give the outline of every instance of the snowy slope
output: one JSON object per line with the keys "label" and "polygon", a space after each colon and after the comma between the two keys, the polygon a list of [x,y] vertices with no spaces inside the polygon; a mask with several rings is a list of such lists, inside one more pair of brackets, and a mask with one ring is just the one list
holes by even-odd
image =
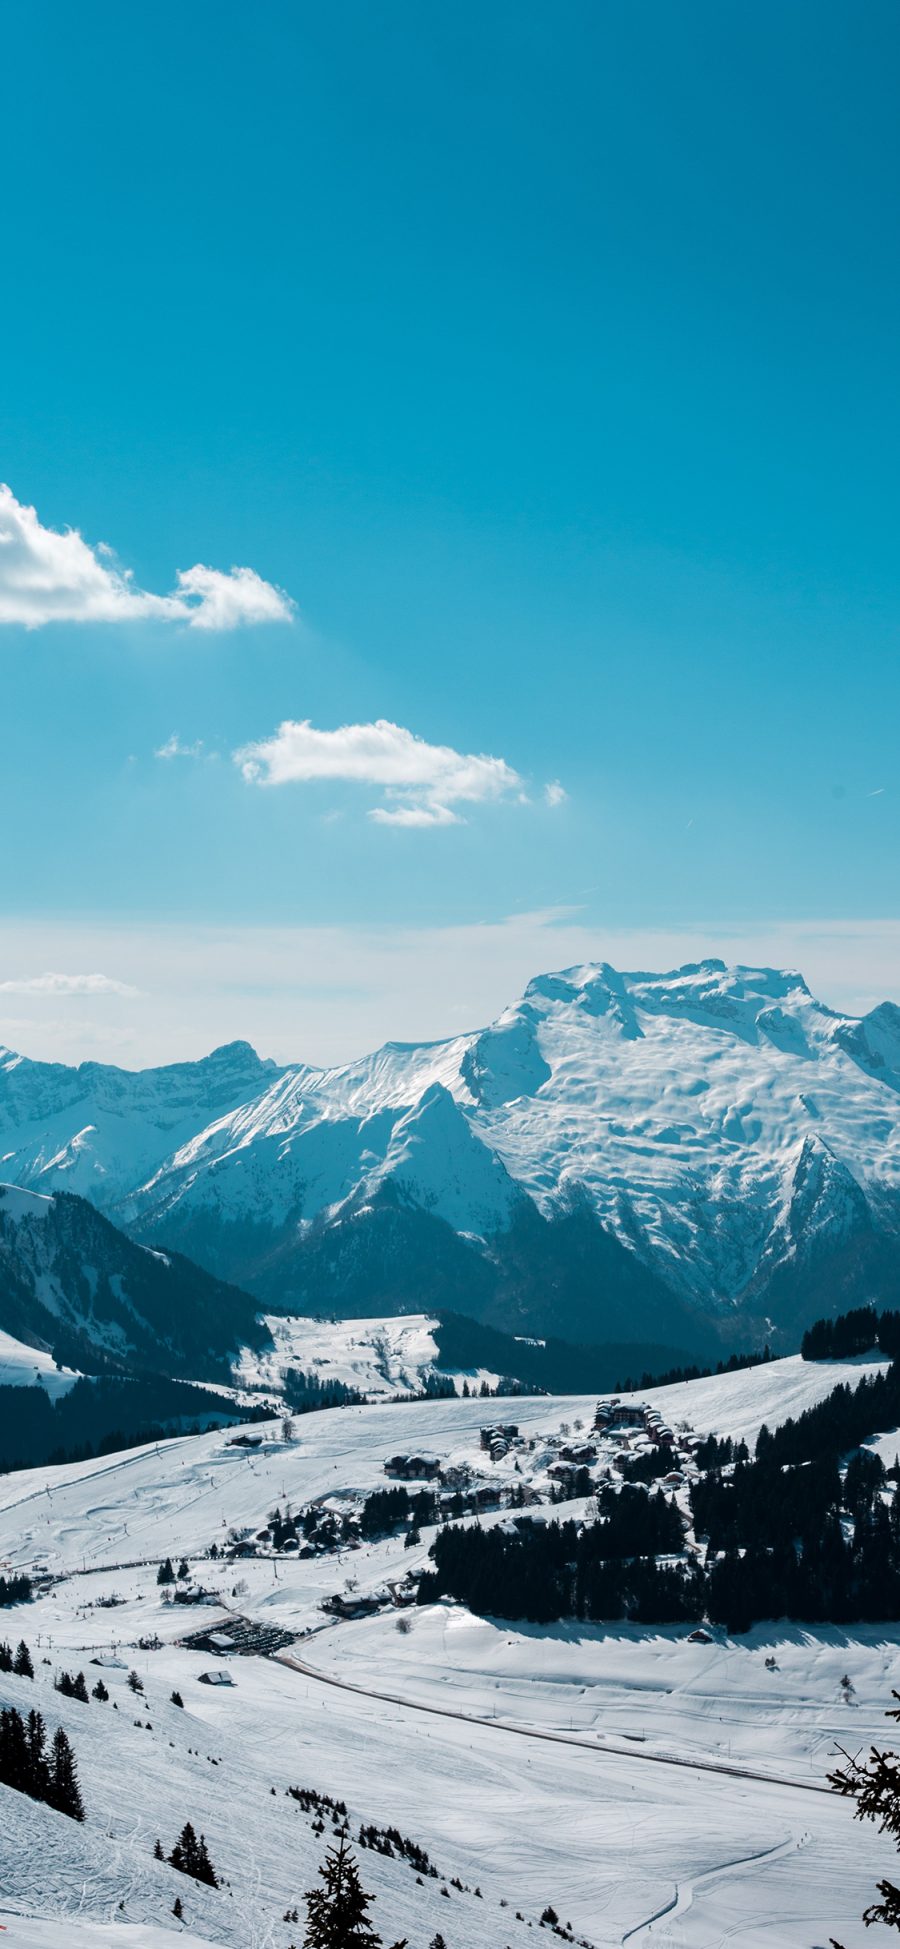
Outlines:
{"label": "snowy slope", "polygon": [[[144,1557],[154,1565],[171,1550],[166,1536],[177,1533],[179,1545],[196,1554],[231,1529],[255,1528],[275,1502],[297,1505],[336,1491],[368,1491],[384,1484],[385,1457],[423,1444],[444,1463],[472,1462],[478,1455],[480,1428],[493,1419],[513,1419],[524,1433],[538,1433],[592,1419],[597,1396],[524,1397],[501,1404],[472,1399],[383,1403],[311,1413],[296,1420],[294,1441],[284,1443],[277,1423],[261,1423],[262,1447],[251,1452],[234,1446],[228,1428],[64,1467],[24,1471],[0,1477],[0,1559],[23,1568],[37,1560],[52,1572],[114,1565],[126,1558]],[[751,1439],[763,1421],[772,1427],[825,1397],[840,1382],[856,1382],[881,1368],[882,1360],[808,1363],[792,1356],[757,1368],[622,1398],[654,1402],[673,1427],[686,1420],[698,1433],[725,1432]],[[306,1590],[320,1592],[323,1563],[318,1559],[293,1565],[281,1594],[296,1590],[298,1604],[307,1605]],[[514,1468],[512,1457],[495,1472],[499,1479]]]}
{"label": "snowy slope", "polygon": [[[375,1399],[420,1392],[427,1376],[441,1372],[434,1332],[438,1322],[425,1315],[341,1320],[322,1320],[306,1317],[269,1315],[263,1320],[272,1337],[272,1351],[242,1349],[235,1367],[235,1377],[242,1388],[279,1393],[285,1371],[294,1368],[315,1376],[323,1383],[339,1382]],[[486,1368],[467,1369],[465,1379],[476,1388],[484,1381],[495,1387],[499,1376]],[[452,1377],[460,1393],[464,1376],[459,1372]]]}
{"label": "snowy slope", "polygon": [[0,1386],[22,1386],[41,1385],[52,1399],[68,1392],[78,1377],[77,1372],[56,1363],[47,1351],[17,1340],[7,1333],[0,1331]]}
{"label": "snowy slope", "polygon": [[[27,1184],[62,1183],[70,1173],[145,1238],[180,1244],[225,1276],[239,1277],[276,1309],[297,1310],[355,1310],[384,1297],[398,1311],[414,1309],[403,1267],[413,1266],[422,1297],[507,1324],[527,1317],[576,1338],[622,1338],[628,1315],[645,1334],[684,1325],[685,1311],[764,1324],[767,1313],[793,1335],[799,1322],[834,1306],[893,1296],[900,1278],[900,1010],[886,1003],[859,1021],[837,1015],[815,1000],[798,974],[707,961],[665,974],[619,973],[606,964],[577,967],[533,980],[522,999],[481,1032],[430,1045],[392,1044],[343,1068],[273,1070],[239,1044],[198,1064],[121,1081],[119,1071],[91,1073],[117,1079],[119,1144],[114,1160],[105,1098],[85,1139],[85,1097],[66,1098],[84,1071],[54,1073],[52,1090],[42,1067],[9,1060],[0,1073],[0,1136],[10,1177]],[[224,1099],[214,1115],[199,1106],[216,1088]]]}
{"label": "snowy slope", "polygon": [[[37,1652],[35,1682],[0,1675],[0,1705],[38,1706],[50,1728],[64,1723],[76,1754],[88,1817],[83,1827],[0,1789],[0,1922],[24,1948],[163,1949],[176,1892],[184,1900],[187,1942],[288,1949],[303,1933],[283,1916],[311,1884],[325,1841],[284,1790],[296,1784],[346,1799],[354,1836],[361,1821],[391,1822],[429,1851],[441,1878],[421,1882],[402,1860],[365,1850],[359,1860],[380,1935],[426,1949],[440,1931],[449,1949],[514,1949],[531,1940],[547,1902],[597,1949],[645,1940],[674,1949],[810,1949],[831,1936],[857,1941],[860,1914],[892,1851],[820,1788],[837,1742],[859,1746],[884,1735],[883,1713],[900,1661],[892,1633],[759,1627],[744,1640],[689,1644],[685,1631],[494,1625],[447,1604],[416,1611],[404,1632],[391,1612],[327,1627],[316,1604],[352,1571],[365,1591],[410,1562],[401,1537],[361,1547],[347,1560],[221,1562],[199,1557],[213,1537],[254,1522],[272,1505],[384,1483],[384,1454],[418,1443],[449,1459],[474,1458],[486,1404],[464,1400],[343,1410],[305,1416],[289,1445],[272,1424],[259,1451],[233,1449],[225,1432],[0,1480],[0,1562],[44,1563],[55,1576],[31,1604],[3,1614],[3,1635],[28,1637]],[[726,1429],[729,1411],[775,1423],[867,1367],[788,1361],[658,1394],[668,1418]],[[178,1640],[235,1612],[303,1635],[283,1655],[224,1658],[230,1687],[200,1683],[215,1658]],[[152,1857],[157,1834],[168,1848],[185,1818],[203,1831],[227,1885],[215,1892],[186,1881]],[[185,1552],[220,1607],[183,1610],[163,1603],[155,1569],[163,1554]],[[594,1406],[570,1399],[517,1401],[515,1419],[541,1442]],[[58,1665],[97,1678],[96,1657],[112,1698],[85,1706],[52,1690]],[[125,1682],[133,1667],[145,1689],[135,1698]]]}

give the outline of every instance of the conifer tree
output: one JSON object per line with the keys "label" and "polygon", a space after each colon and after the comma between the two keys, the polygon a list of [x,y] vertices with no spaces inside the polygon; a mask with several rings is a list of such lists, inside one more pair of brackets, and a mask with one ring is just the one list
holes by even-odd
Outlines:
{"label": "conifer tree", "polygon": [[191,1822],[186,1822],[169,1857],[170,1864],[179,1871],[212,1887],[219,1887],[218,1879],[209,1856],[204,1836],[200,1834],[199,1841]]}
{"label": "conifer tree", "polygon": [[71,1818],[80,1821],[84,1819],[84,1809],[79,1787],[73,1753],[64,1729],[60,1727],[54,1736],[47,1797],[48,1803]]}
{"label": "conifer tree", "polygon": [[13,1662],[13,1670],[16,1675],[34,1678],[34,1670],[31,1655],[28,1647],[24,1640],[20,1640],[18,1644]]}
{"label": "conifer tree", "polygon": [[44,1799],[47,1795],[50,1776],[46,1753],[46,1732],[44,1722],[40,1714],[32,1708],[28,1716],[26,1735],[28,1755],[29,1783],[28,1790],[34,1798]]}
{"label": "conifer tree", "polygon": [[160,1564],[157,1574],[157,1585],[162,1586],[172,1584],[175,1580],[175,1575],[171,1559],[172,1558],[168,1557]]}
{"label": "conifer tree", "polygon": [[337,1848],[329,1848],[318,1872],[324,1883],[324,1888],[307,1891],[306,1898],[308,1917],[303,1949],[381,1949],[381,1939],[371,1927],[366,1912],[374,1899],[361,1888],[355,1860],[347,1845],[346,1829],[339,1833]]}
{"label": "conifer tree", "polygon": [[109,1698],[109,1692],[102,1679],[98,1678],[97,1684],[93,1687],[92,1694],[93,1698],[100,1702],[106,1702]]}
{"label": "conifer tree", "polygon": [[29,1758],[25,1723],[16,1708],[5,1708],[0,1714],[0,1781],[18,1791],[29,1792]]}
{"label": "conifer tree", "polygon": [[[880,1832],[890,1834],[900,1851],[900,1766],[897,1753],[872,1748],[865,1765],[845,1754],[847,1765],[828,1775],[829,1783],[835,1792],[856,1800],[855,1819],[875,1821]],[[867,1908],[862,1916],[866,1926],[878,1922],[900,1932],[900,1888],[886,1878],[877,1884],[877,1892],[881,1899]],[[885,1716],[896,1721],[900,1719],[900,1709],[889,1709]],[[893,1696],[900,1706],[900,1692],[893,1690]],[[841,1949],[831,1938],[833,1949]]]}
{"label": "conifer tree", "polygon": [[13,1655],[10,1646],[8,1642],[0,1642],[0,1672],[8,1673],[12,1671],[13,1667]]}

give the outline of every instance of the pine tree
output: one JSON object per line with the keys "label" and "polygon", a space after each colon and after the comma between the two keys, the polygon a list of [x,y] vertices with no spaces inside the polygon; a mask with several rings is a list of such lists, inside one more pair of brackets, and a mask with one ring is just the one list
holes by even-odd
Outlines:
{"label": "pine tree", "polygon": [[155,1860],[162,1861],[165,1859],[161,1842],[159,1838],[156,1839],[153,1852]]}
{"label": "pine tree", "polygon": [[175,1575],[171,1559],[172,1558],[168,1557],[160,1565],[157,1574],[157,1585],[162,1586],[172,1584],[175,1580]]}
{"label": "pine tree", "polygon": [[[856,1801],[855,1819],[875,1821],[880,1832],[890,1834],[900,1851],[900,1771],[897,1754],[872,1747],[866,1764],[845,1754],[847,1766],[828,1775],[829,1783],[834,1791]],[[900,1887],[885,1878],[876,1885],[881,1902],[871,1904],[862,1915],[866,1926],[879,1922],[900,1932]],[[900,1709],[889,1709],[885,1716],[900,1721]],[[893,1690],[893,1696],[900,1707],[900,1692]],[[833,1949],[841,1949],[831,1938]]]}
{"label": "pine tree", "polygon": [[186,1822],[169,1857],[170,1864],[179,1871],[212,1887],[218,1887],[219,1883],[208,1853],[204,1835],[200,1834],[199,1841],[191,1822]]}
{"label": "pine tree", "polygon": [[24,1640],[20,1640],[17,1647],[13,1663],[13,1670],[16,1675],[34,1678],[34,1670],[30,1651]]}
{"label": "pine tree", "polygon": [[13,1655],[10,1646],[8,1642],[0,1642],[0,1672],[5,1673],[11,1672],[13,1668]]}
{"label": "pine tree", "polygon": [[170,1696],[172,1703],[177,1706],[183,1708],[184,1703],[183,1698],[179,1691],[173,1690]]}
{"label": "pine tree", "polygon": [[29,1782],[28,1790],[34,1798],[43,1799],[47,1797],[50,1775],[46,1754],[46,1734],[44,1722],[41,1715],[33,1708],[28,1715],[26,1736],[28,1753]]}
{"label": "pine tree", "polygon": [[177,1576],[179,1580],[188,1580],[190,1577],[190,1569],[186,1559],[182,1557],[178,1569]]}
{"label": "pine tree", "polygon": [[219,1883],[208,1853],[205,1837],[201,1833],[198,1845],[195,1878],[212,1887],[218,1887]]}
{"label": "pine tree", "polygon": [[75,1820],[82,1821],[84,1817],[84,1809],[79,1787],[73,1753],[64,1730],[60,1727],[54,1736],[47,1799],[49,1804]]}
{"label": "pine tree", "polygon": [[142,1680],[137,1672],[133,1669],[128,1673],[127,1683],[129,1687],[135,1695],[142,1693],[144,1689]]}
{"label": "pine tree", "polygon": [[172,1910],[173,1915],[179,1920],[183,1918],[183,1905],[180,1897],[176,1896]]}
{"label": "pine tree", "polygon": [[92,1691],[93,1698],[100,1702],[106,1702],[109,1698],[109,1692],[101,1678],[99,1678]]}
{"label": "pine tree", "polygon": [[341,1830],[337,1848],[329,1848],[319,1872],[325,1888],[306,1891],[308,1919],[304,1941],[305,1949],[381,1949],[381,1939],[370,1926],[366,1912],[374,1899],[362,1890],[355,1861],[348,1848],[346,1830]]}
{"label": "pine tree", "polygon": [[16,1708],[4,1708],[0,1714],[0,1782],[20,1792],[30,1792],[30,1767],[28,1745],[25,1723]]}

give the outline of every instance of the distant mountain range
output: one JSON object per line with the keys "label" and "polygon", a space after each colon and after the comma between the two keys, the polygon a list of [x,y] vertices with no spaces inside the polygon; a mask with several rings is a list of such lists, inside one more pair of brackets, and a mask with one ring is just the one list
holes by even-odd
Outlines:
{"label": "distant mountain range", "polygon": [[691,1348],[766,1333],[789,1345],[809,1318],[870,1298],[887,1305],[900,1299],[900,1009],[886,1002],[858,1020],[819,1004],[798,974],[705,961],[661,975],[588,964],[538,978],[489,1028],[430,1045],[391,1044],[343,1068],[280,1067],[236,1042],[199,1061],[132,1074],[91,1062],[72,1069],[0,1052],[0,1173],[22,1187],[79,1193],[143,1244],[189,1253],[216,1277],[243,1286],[270,1310],[360,1314],[447,1307],[512,1331],[552,1332],[584,1341],[649,1338]]}

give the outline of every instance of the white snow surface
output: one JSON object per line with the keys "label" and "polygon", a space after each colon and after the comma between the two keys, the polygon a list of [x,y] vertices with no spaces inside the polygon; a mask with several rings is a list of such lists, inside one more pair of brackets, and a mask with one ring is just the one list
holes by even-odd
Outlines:
{"label": "white snow surface", "polygon": [[77,1372],[65,1367],[58,1368],[50,1352],[29,1345],[0,1330],[0,1386],[28,1386],[40,1383],[52,1400],[69,1391],[79,1377]]}
{"label": "white snow surface", "polygon": [[[324,1383],[338,1381],[372,1398],[393,1398],[401,1394],[419,1392],[427,1375],[441,1372],[434,1335],[438,1320],[423,1314],[340,1320],[327,1320],[303,1316],[263,1316],[275,1344],[269,1352],[243,1348],[236,1363],[236,1377],[243,1390],[279,1391],[285,1371],[294,1368],[314,1374]],[[451,1375],[460,1393],[464,1379],[478,1387],[484,1379],[494,1387],[499,1377],[489,1370],[477,1368]]]}
{"label": "white snow surface", "polygon": [[[820,1787],[838,1746],[885,1738],[884,1710],[900,1674],[895,1631],[758,1627],[745,1638],[691,1645],[684,1629],[516,1626],[477,1619],[455,1604],[395,1612],[326,1625],[318,1604],[352,1577],[363,1594],[425,1560],[431,1534],[407,1551],[400,1535],[332,1557],[212,1562],[208,1543],[257,1528],[271,1509],[383,1485],[386,1455],[425,1446],[446,1461],[477,1463],[484,1421],[513,1418],[534,1445],[526,1465],[541,1469],[544,1440],[593,1415],[594,1397],[381,1404],[303,1416],[289,1445],[275,1423],[259,1425],[259,1449],[233,1448],[229,1431],[0,1479],[0,1562],[53,1573],[33,1602],[3,1615],[3,1636],[28,1638],[35,1655],[35,1682],[0,1674],[0,1704],[37,1705],[51,1730],[64,1723],[75,1750],[88,1816],[83,1827],[0,1788],[0,1918],[12,1946],[161,1949],[178,1930],[171,1903],[184,1899],[186,1942],[280,1949],[302,1941],[302,1926],[281,1919],[312,1884],[325,1841],[284,1790],[298,1784],[346,1799],[354,1836],[362,1820],[395,1825],[428,1850],[441,1875],[420,1885],[404,1861],[361,1851],[362,1880],[376,1897],[373,1919],[386,1944],[405,1933],[412,1949],[425,1949],[440,1930],[450,1949],[518,1949],[548,1903],[597,1949],[640,1940],[676,1949],[800,1949],[859,1938],[859,1917],[879,1877],[891,1871],[892,1850]],[[669,1423],[750,1436],[880,1364],[787,1361],[652,1393]],[[230,1688],[200,1684],[216,1655],[181,1645],[184,1633],[225,1625],[235,1614],[297,1635],[278,1657],[226,1657]],[[152,1858],[157,1834],[168,1850],[185,1818],[202,1830],[228,1886],[206,1891]],[[213,1601],[206,1607],[165,1606],[155,1579],[159,1561],[184,1554]],[[52,1674],[61,1666],[97,1679],[96,1658],[112,1699],[86,1706],[55,1693]],[[137,1697],[125,1685],[131,1667],[145,1686]],[[496,1469],[513,1481],[514,1451]]]}

